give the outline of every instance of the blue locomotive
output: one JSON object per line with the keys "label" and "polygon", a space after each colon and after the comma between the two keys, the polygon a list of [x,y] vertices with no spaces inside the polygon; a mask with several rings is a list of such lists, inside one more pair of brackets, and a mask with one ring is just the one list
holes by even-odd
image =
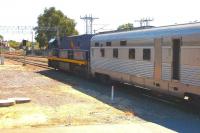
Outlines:
{"label": "blue locomotive", "polygon": [[51,67],[62,70],[75,73],[87,74],[89,69],[89,63],[90,57],[89,59],[90,53],[90,41],[92,37],[92,35],[86,34],[84,35],[66,36],[60,38],[60,42],[59,44],[57,40],[52,41],[49,45],[49,48],[48,65]]}

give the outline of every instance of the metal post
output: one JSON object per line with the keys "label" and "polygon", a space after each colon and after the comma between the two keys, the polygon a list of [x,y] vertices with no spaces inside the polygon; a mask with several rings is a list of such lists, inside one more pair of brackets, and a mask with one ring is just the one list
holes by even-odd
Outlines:
{"label": "metal post", "polygon": [[1,59],[1,65],[4,65],[4,57],[2,56],[0,57]]}
{"label": "metal post", "polygon": [[115,100],[114,99],[114,86],[112,86],[111,91],[111,101]]}
{"label": "metal post", "polygon": [[4,59],[2,47],[3,45],[3,40],[0,40],[0,45],[1,43],[0,48],[0,59],[1,65],[4,65]]}
{"label": "metal post", "polygon": [[31,32],[32,34],[32,45],[31,52],[32,56],[34,54],[33,51],[34,53],[34,49],[33,36],[33,31]]}
{"label": "metal post", "polygon": [[23,66],[26,66],[26,58],[25,60],[26,51],[24,49],[24,57],[23,62]]}
{"label": "metal post", "polygon": [[2,66],[2,40],[0,40],[0,60]]}
{"label": "metal post", "polygon": [[87,51],[86,54],[86,59],[88,63],[87,66],[87,77],[89,80],[90,76],[90,58],[89,51]]}
{"label": "metal post", "polygon": [[95,19],[99,19],[97,18],[92,17],[92,13],[91,15],[85,15],[85,17],[80,17],[81,20],[82,18],[85,22],[86,26],[86,34],[92,34],[92,33],[93,29],[92,31],[93,26],[93,22]]}

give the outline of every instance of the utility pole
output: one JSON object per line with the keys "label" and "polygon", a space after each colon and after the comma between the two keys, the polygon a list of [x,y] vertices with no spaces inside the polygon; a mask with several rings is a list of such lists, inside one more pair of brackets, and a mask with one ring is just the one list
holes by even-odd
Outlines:
{"label": "utility pole", "polygon": [[139,22],[140,26],[141,27],[145,27],[150,26],[150,22],[154,20],[155,19],[149,18],[142,18],[144,19],[137,20],[134,22]]}
{"label": "utility pole", "polygon": [[59,33],[59,29],[58,26],[56,31],[57,33],[56,32],[57,38],[57,42],[59,48],[60,46],[60,37]]}
{"label": "utility pole", "polygon": [[26,50],[27,40],[24,40],[23,38],[22,42],[24,53],[24,57],[23,66],[26,66],[26,58],[25,60],[26,54]]}
{"label": "utility pole", "polygon": [[93,22],[95,19],[99,19],[100,18],[93,17],[91,13],[90,15],[85,15],[84,17],[80,17],[80,19],[84,20],[86,25],[85,24],[86,28],[86,34],[92,34],[93,32]]}
{"label": "utility pole", "polygon": [[3,39],[0,39],[0,64],[3,65],[3,61],[2,50]]}
{"label": "utility pole", "polygon": [[34,35],[33,31],[31,32],[32,36],[32,46],[31,50],[32,52],[32,56],[34,53],[34,49],[33,36],[34,36],[33,33]]}

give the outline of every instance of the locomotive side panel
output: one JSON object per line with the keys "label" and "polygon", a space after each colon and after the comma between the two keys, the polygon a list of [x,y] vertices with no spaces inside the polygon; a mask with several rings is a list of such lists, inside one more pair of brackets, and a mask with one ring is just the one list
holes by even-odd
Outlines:
{"label": "locomotive side panel", "polygon": [[61,42],[60,46],[56,49],[57,53],[55,56],[49,56],[48,58],[49,66],[53,67],[54,68],[70,72],[74,73],[78,73],[83,75],[84,76],[88,76],[90,57],[89,58],[90,52],[90,42],[92,35],[77,35],[73,36],[65,36],[60,38]]}

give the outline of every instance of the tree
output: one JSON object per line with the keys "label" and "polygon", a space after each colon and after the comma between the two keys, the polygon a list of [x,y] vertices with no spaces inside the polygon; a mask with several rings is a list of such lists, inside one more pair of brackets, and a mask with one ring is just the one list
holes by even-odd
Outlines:
{"label": "tree", "polygon": [[20,42],[15,41],[13,40],[9,40],[8,42],[10,46],[11,47],[17,49],[20,47]]}
{"label": "tree", "polygon": [[122,31],[127,31],[135,29],[134,28],[133,24],[132,23],[129,23],[125,24],[118,26],[117,30]]}
{"label": "tree", "polygon": [[3,40],[4,37],[1,35],[0,36],[0,40]]}
{"label": "tree", "polygon": [[48,43],[50,39],[55,38],[56,38],[58,32],[60,37],[65,35],[69,36],[70,35],[77,35],[78,33],[78,32],[75,28],[76,24],[74,20],[69,18],[63,14],[60,10],[56,10],[55,7],[50,7],[49,9],[45,9],[43,13],[44,14],[39,15],[38,20],[38,25],[35,29],[36,33],[36,37],[35,38],[39,43],[39,47],[45,47]]}

